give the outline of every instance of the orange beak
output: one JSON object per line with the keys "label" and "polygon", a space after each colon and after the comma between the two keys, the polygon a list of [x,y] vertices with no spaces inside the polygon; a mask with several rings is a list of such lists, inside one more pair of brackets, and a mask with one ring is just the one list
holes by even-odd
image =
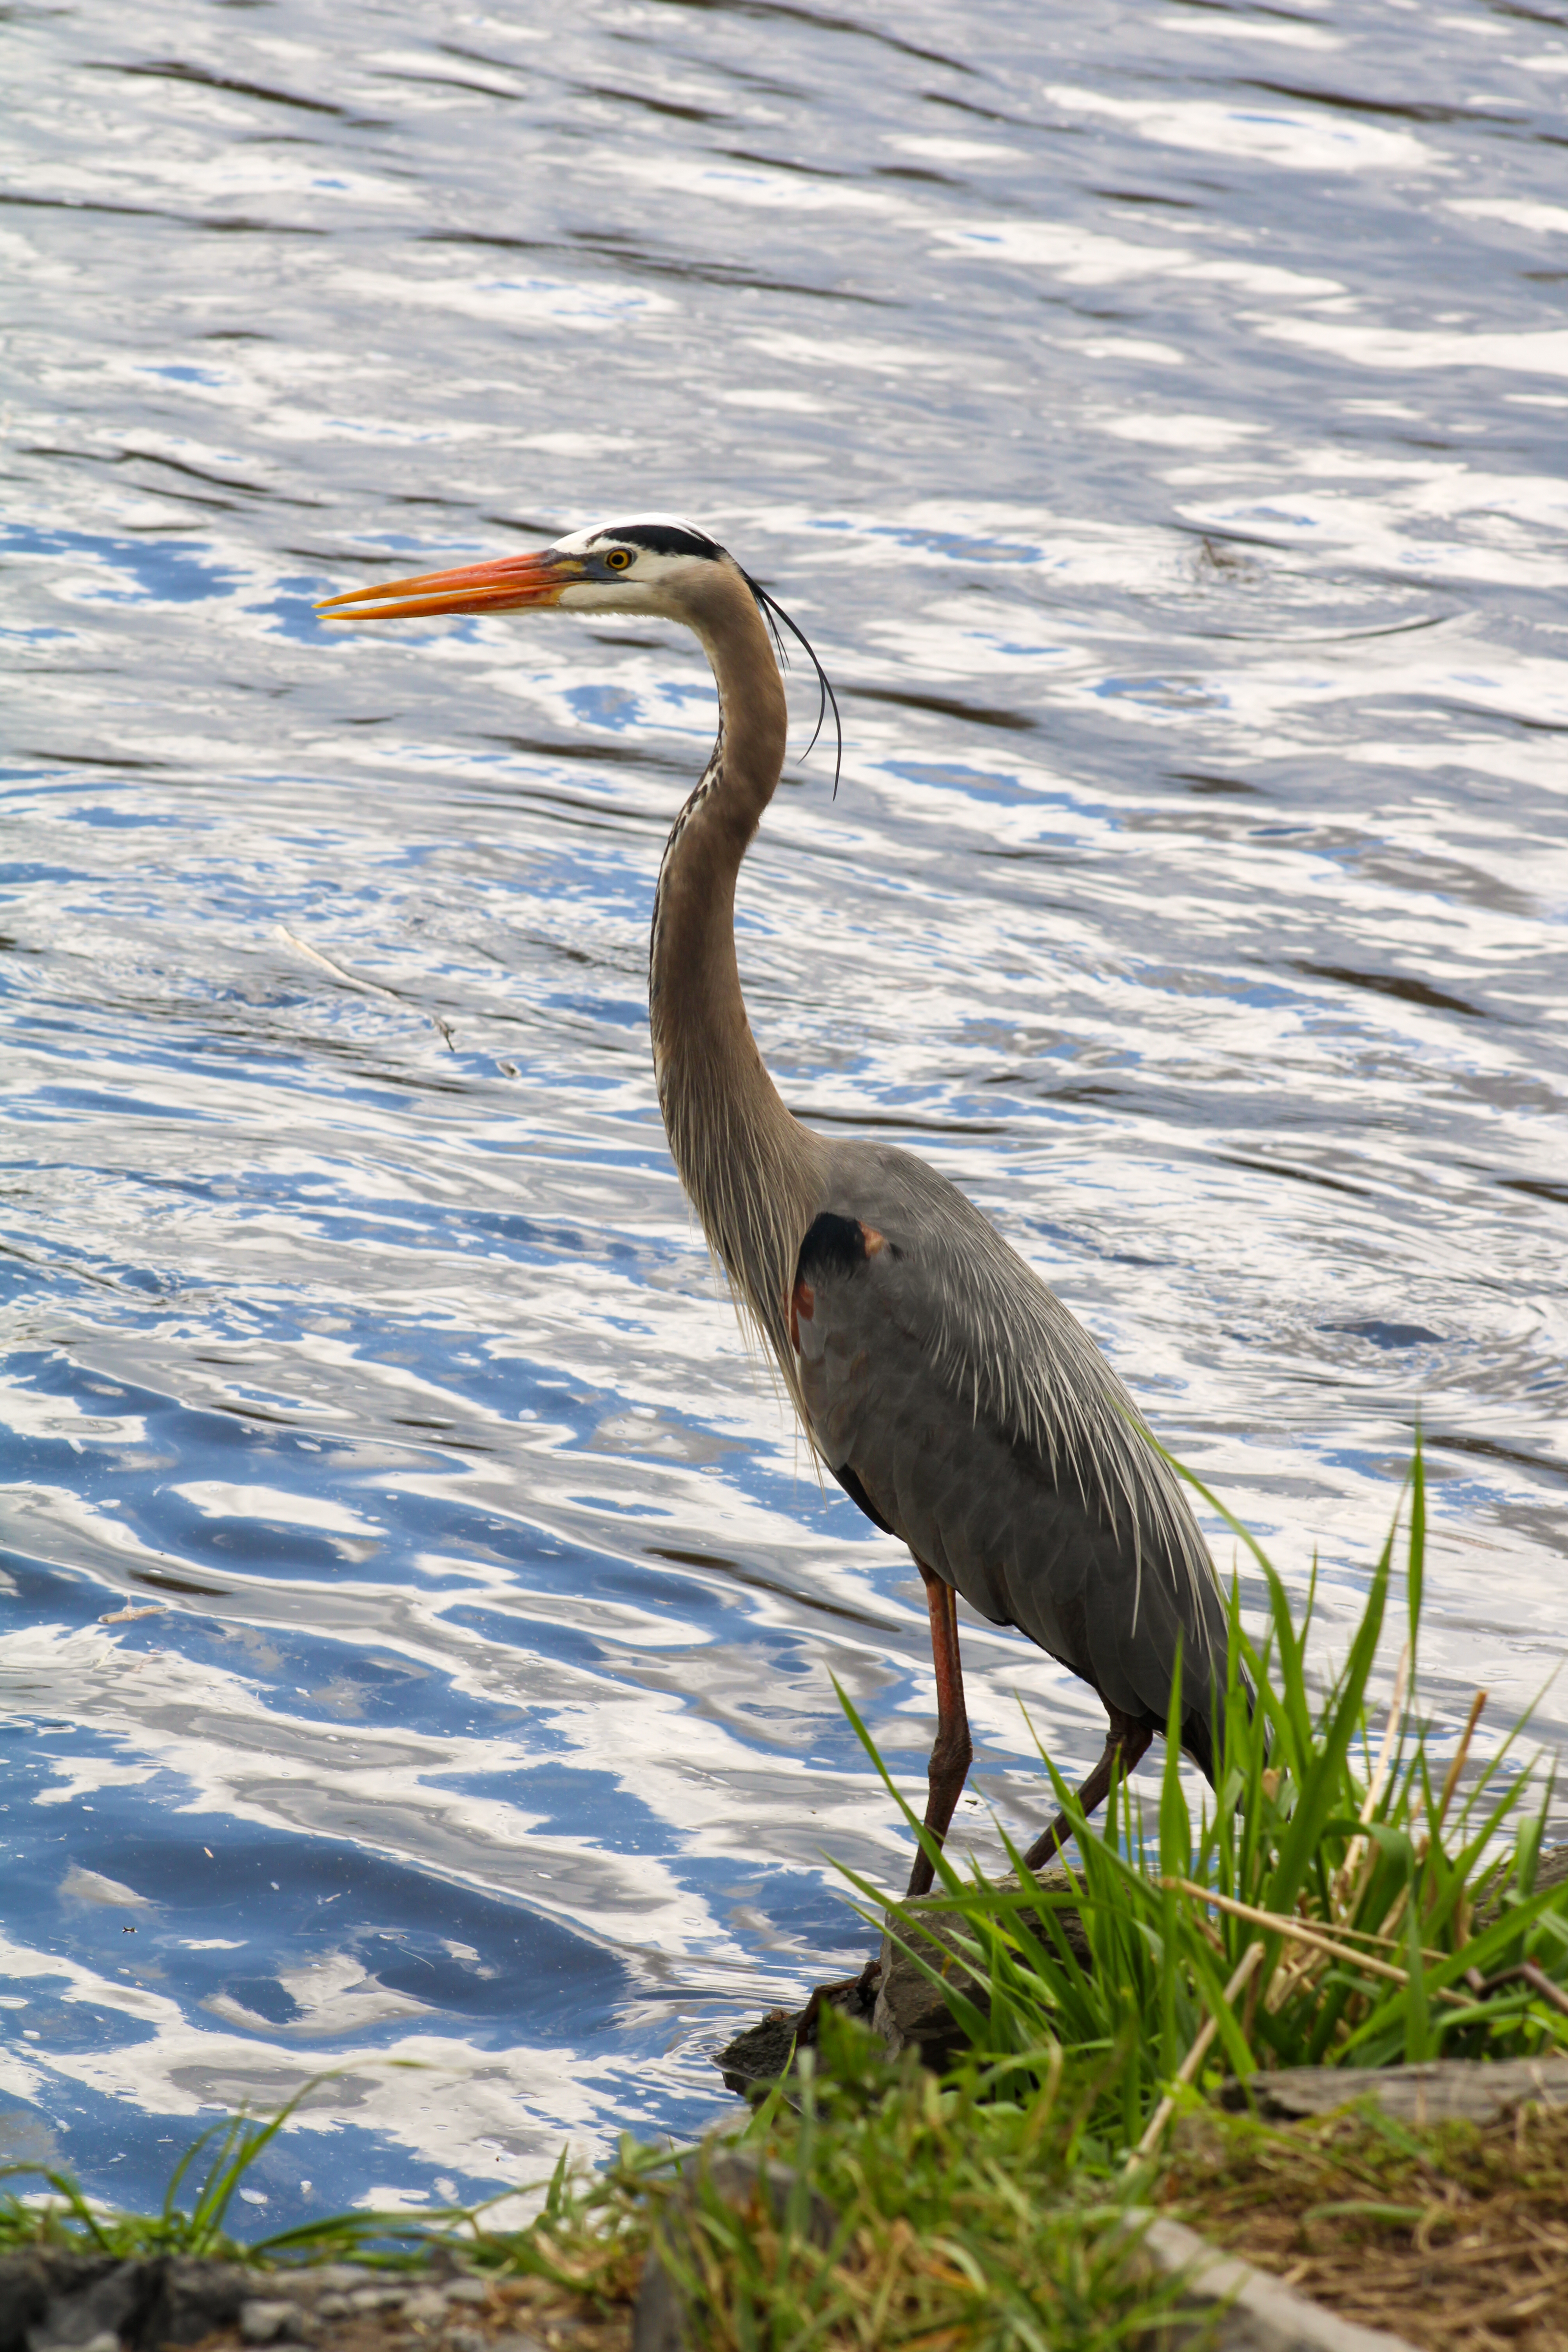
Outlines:
{"label": "orange beak", "polygon": [[583,560],[547,551],[419,575],[341,593],[320,602],[315,609],[328,618],[355,621],[411,618],[428,615],[480,614],[556,604],[563,589],[584,573]]}

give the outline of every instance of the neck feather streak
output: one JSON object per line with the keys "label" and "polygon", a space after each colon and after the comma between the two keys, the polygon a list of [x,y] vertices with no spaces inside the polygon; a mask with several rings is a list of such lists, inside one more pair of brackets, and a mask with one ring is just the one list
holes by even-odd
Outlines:
{"label": "neck feather streak", "polygon": [[740,865],[779,779],[786,727],[784,698],[773,654],[751,593],[737,572],[710,609],[692,616],[714,669],[720,700],[720,730],[710,762],[668,835],[656,895],[650,953],[650,1020],[661,1110],[678,1171],[741,1308],[763,1336],[793,1391],[793,1356],[787,1332],[787,1300],[799,1247],[818,1203],[822,1144],[785,1109],[760,1058],[742,999],[733,931],[734,890]]}

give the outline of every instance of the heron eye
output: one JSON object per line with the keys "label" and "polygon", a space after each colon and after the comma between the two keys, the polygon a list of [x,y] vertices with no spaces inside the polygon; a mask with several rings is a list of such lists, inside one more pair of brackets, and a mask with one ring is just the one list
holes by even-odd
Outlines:
{"label": "heron eye", "polygon": [[617,572],[623,572],[629,567],[633,560],[631,552],[624,548],[615,548],[608,551],[604,559],[607,569]]}

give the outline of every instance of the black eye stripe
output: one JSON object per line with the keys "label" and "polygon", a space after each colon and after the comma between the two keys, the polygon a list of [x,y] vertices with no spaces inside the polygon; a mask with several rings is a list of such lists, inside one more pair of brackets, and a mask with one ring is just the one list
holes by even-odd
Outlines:
{"label": "black eye stripe", "polygon": [[712,559],[723,552],[715,541],[694,531],[678,526],[656,523],[633,523],[609,530],[604,535],[620,540],[628,546],[644,551],[664,555],[688,555]]}

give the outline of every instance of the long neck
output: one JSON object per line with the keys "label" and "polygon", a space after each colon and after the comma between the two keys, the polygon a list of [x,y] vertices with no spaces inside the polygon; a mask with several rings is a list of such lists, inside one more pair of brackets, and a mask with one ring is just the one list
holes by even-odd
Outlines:
{"label": "long neck", "polygon": [[736,572],[714,583],[717,592],[693,621],[713,667],[720,702],[719,735],[704,774],[677,819],[667,843],[655,900],[650,952],[650,1022],[660,1105],[674,1160],[710,1243],[741,1303],[756,1321],[788,1379],[787,1299],[801,1241],[816,1208],[822,1145],[787,1112],[762,1063],[742,998],[734,940],[734,890],[741,862],[777,784],[785,747],[787,715],[783,685],[763,624],[749,588]]}

